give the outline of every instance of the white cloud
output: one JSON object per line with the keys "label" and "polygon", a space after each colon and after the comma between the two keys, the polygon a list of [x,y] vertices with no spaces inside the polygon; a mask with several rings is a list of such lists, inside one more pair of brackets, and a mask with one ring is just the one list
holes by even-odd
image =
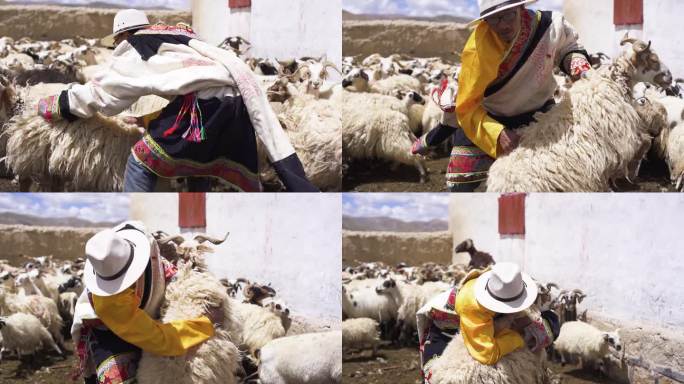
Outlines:
{"label": "white cloud", "polygon": [[347,194],[343,195],[343,214],[358,217],[389,217],[406,221],[427,221],[435,219],[448,220],[448,210],[449,194],[414,193],[390,194],[382,193],[374,193],[372,194]]}
{"label": "white cloud", "polygon": [[[128,6],[133,8],[141,6],[148,7],[162,7],[174,9],[190,10],[191,0],[103,0],[97,2],[104,2],[117,5]],[[81,5],[87,6],[87,4],[95,2],[91,0],[51,0],[50,3],[58,4]],[[21,0],[24,2],[39,2],[44,3],[44,0]],[[8,0],[8,2],[14,2],[19,0]]]}
{"label": "white cloud", "polygon": [[29,193],[19,194],[5,194],[0,194],[0,212],[10,212],[45,217],[70,217],[83,219],[95,222],[109,221],[114,222],[128,219],[130,199],[127,194],[101,193],[94,194],[82,193],[43,193],[33,194]]}

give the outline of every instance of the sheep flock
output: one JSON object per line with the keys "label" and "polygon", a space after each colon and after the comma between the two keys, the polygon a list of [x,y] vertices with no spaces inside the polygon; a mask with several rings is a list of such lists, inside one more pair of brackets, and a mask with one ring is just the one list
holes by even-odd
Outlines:
{"label": "sheep flock", "polygon": [[[429,262],[413,266],[403,263],[393,266],[380,262],[355,262],[344,267],[342,272],[343,292],[343,317],[342,330],[345,371],[345,380],[364,380],[368,382],[388,382],[413,378],[419,383],[421,376],[419,358],[421,324],[431,324],[422,317],[426,309],[443,307],[449,291],[458,287],[465,276],[472,271],[485,268],[497,261],[488,253],[477,249],[469,238],[455,247],[455,253],[468,253],[471,261],[461,264],[441,264]],[[634,337],[601,320],[597,310],[587,306],[585,300],[592,292],[585,292],[579,287],[560,287],[558,283],[537,281],[538,298],[525,315],[539,320],[542,311],[553,311],[560,320],[560,336],[550,347],[536,353],[524,348],[504,357],[500,362],[492,366],[480,364],[469,355],[459,334],[449,335],[442,355],[425,363],[423,374],[427,384],[497,383],[518,384],[526,383],[557,384],[569,380],[574,383],[567,374],[569,366],[586,373],[583,377],[592,377],[602,384],[605,378],[627,380],[630,358],[625,353],[626,346],[630,354],[639,354],[637,347],[628,348]],[[652,380],[659,376],[653,373]]]}
{"label": "sheep flock", "polygon": [[[5,189],[25,191],[122,191],[126,161],[132,147],[143,135],[133,118],[156,112],[166,106],[170,100],[155,96],[145,96],[127,110],[116,116],[109,117],[99,114],[91,118],[69,123],[63,121],[50,124],[36,115],[36,104],[40,98],[59,93],[74,83],[83,83],[97,78],[105,70],[112,51],[99,47],[97,40],[78,38],[56,41],[36,41],[26,38],[15,40],[4,36],[0,41],[0,171],[0,177],[7,179]],[[332,74],[339,69],[325,57],[308,57],[284,60],[249,58],[244,56],[246,40],[234,37],[225,40],[219,47],[235,51],[252,68],[298,155],[311,182],[323,191],[339,191],[341,187],[342,150],[340,138],[341,117],[334,96],[342,87]],[[284,189],[270,165],[265,151],[258,142],[259,173],[266,190],[279,191]],[[159,180],[157,187],[158,191],[183,191],[188,189],[184,179]],[[212,191],[227,191],[231,188],[217,180],[212,185]]]}
{"label": "sheep flock", "polygon": [[[212,338],[193,349],[185,356],[170,358],[143,353],[137,373],[139,383],[258,383],[269,384],[302,382],[302,378],[313,377],[312,383],[339,383],[341,372],[341,333],[317,321],[293,314],[272,286],[243,278],[218,278],[207,269],[205,256],[213,251],[211,244],[222,244],[226,239],[199,234],[191,238],[159,231],[152,233],[162,256],[175,266],[176,273],[167,283],[160,320],[164,322],[198,317],[206,313],[207,308],[217,308],[222,317]],[[40,368],[63,361],[58,372],[66,380],[78,369],[75,341],[70,339],[77,301],[84,288],[82,281],[84,258],[58,262],[50,256],[34,257],[22,256],[23,265],[14,265],[0,259],[0,370],[7,371],[6,364],[14,360],[20,363],[16,373],[31,374]],[[304,351],[298,356],[292,356],[292,342]],[[311,355],[308,360],[302,358],[307,354]]]}
{"label": "sheep flock", "polygon": [[[601,52],[590,56],[594,69],[574,83],[557,70],[555,76],[557,81],[556,104],[548,113],[535,115],[536,121],[519,130],[521,137],[520,146],[510,153],[497,159],[491,169],[489,181],[479,189],[496,192],[617,191],[643,190],[648,191],[684,191],[684,174],[679,127],[682,117],[680,79],[676,79],[656,53],[657,44],[625,36],[621,42],[623,52],[613,60]],[[437,103],[439,88],[453,99],[458,92],[460,64],[440,58],[421,58],[400,54],[385,56],[374,54],[366,57],[345,57],[343,67],[343,125],[344,189],[376,191],[442,191],[446,189],[444,177],[451,147],[448,138],[442,146],[433,148],[424,156],[410,155],[413,141],[438,126],[442,112]],[[637,97],[636,90],[642,88],[646,83],[655,90]],[[418,95],[398,104],[410,91]],[[367,106],[363,109],[357,108],[361,103]]]}

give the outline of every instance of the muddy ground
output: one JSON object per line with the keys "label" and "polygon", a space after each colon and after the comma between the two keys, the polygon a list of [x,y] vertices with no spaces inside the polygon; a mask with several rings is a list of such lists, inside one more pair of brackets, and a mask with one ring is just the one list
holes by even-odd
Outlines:
{"label": "muddy ground", "polygon": [[[343,357],[343,383],[348,384],[421,384],[419,355],[417,348],[401,348],[388,347],[380,349],[376,358],[370,358],[371,351],[346,353]],[[554,372],[562,374],[563,384],[612,384],[612,381],[602,378],[591,372],[579,370],[575,367],[554,365],[552,368]]]}
{"label": "muddy ground", "polygon": [[82,381],[71,381],[71,376],[74,370],[77,359],[72,351],[72,342],[68,341],[65,343],[69,349],[65,354],[65,357],[61,357],[53,353],[39,353],[32,359],[25,357],[21,362],[14,356],[4,355],[0,364],[0,383],[7,384],[25,383],[40,384],[58,384],[81,383]]}
{"label": "muddy ground", "polygon": [[[378,160],[372,161],[355,162],[350,165],[343,180],[343,191],[358,192],[446,192],[445,175],[449,157],[433,158],[426,161],[429,175],[429,181],[421,185],[419,174],[416,168],[404,165],[394,166],[389,163]],[[619,183],[617,191],[622,192],[673,192],[674,189],[671,184],[667,167],[663,161],[645,161],[642,165],[637,183],[633,185],[626,182]]]}

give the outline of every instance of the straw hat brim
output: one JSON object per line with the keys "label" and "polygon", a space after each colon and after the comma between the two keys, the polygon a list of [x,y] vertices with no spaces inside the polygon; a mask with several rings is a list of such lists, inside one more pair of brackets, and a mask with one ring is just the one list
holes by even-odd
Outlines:
{"label": "straw hat brim", "polygon": [[109,35],[105,37],[100,40],[100,44],[104,47],[110,48],[114,48],[115,46],[115,40],[116,36],[124,32],[136,29],[148,27],[150,25],[148,24],[141,24],[143,25],[132,26],[128,27]]}
{"label": "straw hat brim", "polygon": [[523,295],[514,301],[505,302],[495,299],[486,289],[488,281],[492,275],[492,271],[488,271],[478,277],[475,283],[474,290],[476,299],[480,305],[496,313],[509,314],[522,311],[530,307],[536,299],[538,292],[537,286],[535,282],[529,275],[522,273],[522,278],[525,285],[525,291]]}
{"label": "straw hat brim", "polygon": [[471,27],[481,21],[485,18],[501,12],[521,5],[525,5],[533,3],[539,0],[523,0],[518,2],[499,8],[487,13],[472,21],[467,24],[468,27]]}

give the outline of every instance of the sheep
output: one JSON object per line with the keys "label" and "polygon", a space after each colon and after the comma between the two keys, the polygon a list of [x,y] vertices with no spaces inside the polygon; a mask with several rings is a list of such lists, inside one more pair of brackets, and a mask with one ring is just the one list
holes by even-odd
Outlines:
{"label": "sheep", "polygon": [[320,384],[341,383],[342,369],[342,338],[341,331],[331,331],[329,332],[304,334],[276,339],[264,346],[260,352],[259,379],[262,384],[297,384],[301,383],[314,384]]}
{"label": "sheep", "polygon": [[356,319],[347,319],[342,322],[342,347],[347,349],[352,348],[359,349],[372,348],[372,357],[377,356],[377,349],[380,342],[379,323],[375,320],[367,318],[358,318]]}
{"label": "sheep", "polygon": [[545,356],[544,352],[536,354],[524,347],[502,357],[495,365],[485,365],[473,359],[466,348],[462,338],[457,335],[448,344],[441,356],[426,364],[423,371],[431,384],[487,384],[491,383],[504,384],[551,384],[545,366]]}
{"label": "sheep", "polygon": [[558,308],[560,320],[562,322],[577,321],[577,304],[582,302],[582,300],[587,296],[579,289],[575,289],[571,291],[564,290],[560,292],[558,296],[551,305]]}
{"label": "sheep", "polygon": [[242,337],[242,344],[246,346],[248,351],[251,355],[255,355],[255,352],[274,339],[285,336],[286,332],[281,317],[269,309],[261,307],[257,305],[246,303],[240,303],[234,300],[233,309],[237,318],[241,323],[243,328]]}
{"label": "sheep", "polygon": [[362,70],[357,68],[352,70],[344,79],[342,85],[346,90],[356,92],[367,92],[388,95],[394,95],[397,90],[408,92],[413,91],[418,92],[422,92],[422,86],[419,80],[407,75],[397,75],[380,80],[371,82],[368,75]]}
{"label": "sheep", "polygon": [[488,253],[477,250],[474,246],[472,239],[467,239],[462,242],[458,244],[454,250],[455,253],[466,252],[470,255],[471,259],[468,265],[468,269],[483,269],[490,265],[495,264],[493,257]]}
{"label": "sheep", "polygon": [[326,55],[319,60],[307,60],[300,65],[295,74],[298,75],[302,83],[302,86],[306,93],[312,95],[316,98],[328,99],[332,96],[334,85],[331,84],[327,89],[322,88],[329,76],[328,73],[328,68],[331,68],[341,74],[333,62],[328,61]]}
{"label": "sheep", "polygon": [[236,374],[240,367],[240,354],[233,340],[240,340],[241,331],[230,304],[230,300],[219,281],[210,273],[193,271],[191,263],[186,264],[181,262],[174,280],[166,288],[164,302],[161,309],[161,322],[200,317],[210,307],[223,309],[224,317],[222,324],[215,329],[215,336],[201,344],[192,352],[180,357],[163,357],[143,352],[138,369],[137,379],[140,384],[198,383],[208,384],[215,383],[237,384]]}
{"label": "sheep", "polygon": [[416,138],[410,130],[409,125],[409,120],[406,114],[387,108],[358,107],[365,104],[370,99],[362,98],[357,100],[355,96],[345,92],[345,99],[342,105],[342,135],[343,155],[349,159],[366,159],[379,158],[385,160],[394,161],[408,165],[414,165],[419,171],[421,184],[427,181],[428,176],[422,157],[411,155],[411,148]]}
{"label": "sheep", "polygon": [[13,294],[4,290],[0,285],[0,313],[25,313],[30,314],[38,318],[42,324],[49,332],[58,345],[63,346],[64,339],[62,334],[63,320],[59,314],[58,308],[55,302],[49,298],[37,295],[32,295],[26,296],[19,294]]}
{"label": "sheep", "polygon": [[22,313],[16,313],[6,317],[0,317],[0,333],[2,337],[3,350],[15,351],[20,358],[24,355],[32,355],[46,347],[52,348],[61,356],[62,352],[46,329],[41,323],[39,319],[30,314]]}
{"label": "sheep", "polygon": [[160,247],[160,251],[171,263],[176,263],[180,260],[187,262],[191,262],[195,268],[201,271],[207,271],[206,263],[203,257],[204,254],[213,252],[213,248],[203,243],[208,242],[217,245],[223,244],[229,235],[228,231],[222,239],[202,234],[195,235],[193,239],[187,240],[182,235],[168,236],[155,240]]}
{"label": "sheep", "polygon": [[398,308],[398,304],[388,296],[382,295],[378,295],[374,288],[383,281],[380,279],[369,279],[367,280],[359,280],[343,285],[342,306],[343,315],[349,318],[370,318],[376,320],[381,324],[389,322],[395,319]]}
{"label": "sheep", "polygon": [[401,331],[400,338],[401,341],[407,342],[411,339],[413,332],[417,331],[416,316],[418,310],[422,307],[433,297],[449,289],[450,285],[439,282],[429,282],[422,285],[418,285],[410,284],[395,280],[391,278],[387,278],[375,288],[377,295],[386,295],[392,298],[398,308],[397,313],[397,317]]}
{"label": "sheep", "polygon": [[59,93],[67,86],[63,84],[39,84],[26,90],[22,97],[24,104],[23,111],[14,116],[4,128],[8,137],[6,162],[8,166],[20,179],[20,189],[26,191],[30,188],[31,180],[36,178],[42,187],[49,190],[62,190],[64,182],[69,182],[72,190],[114,191],[122,190],[125,166],[132,147],[141,137],[140,126],[128,123],[124,117],[109,117],[99,114],[89,119],[80,119],[72,123],[60,121],[50,124],[35,113],[35,106],[39,98]]}
{"label": "sheep", "polygon": [[647,83],[640,83],[635,85],[633,94],[635,98],[646,97],[656,100],[659,104],[663,105],[667,113],[667,125],[656,138],[654,144],[654,148],[658,157],[663,159],[667,163],[669,170],[671,182],[677,191],[684,191],[684,100],[675,96],[668,96],[651,85]]}
{"label": "sheep", "polygon": [[560,353],[561,359],[563,365],[567,362],[567,358],[571,356],[575,356],[579,358],[581,366],[584,368],[586,363],[596,363],[599,367],[603,366],[603,359],[607,357],[610,352],[610,348],[620,351],[622,348],[619,335],[617,330],[610,332],[604,332],[587,323],[578,321],[565,322],[561,327],[560,334],[553,344],[554,350]]}
{"label": "sheep", "polygon": [[508,154],[498,158],[490,168],[486,191],[500,192],[609,191],[611,181],[622,177],[633,178],[638,168],[638,163],[647,151],[653,137],[658,135],[664,124],[664,110],[644,99],[633,101],[631,95],[633,82],[644,80],[670,84],[671,76],[668,70],[659,64],[659,71],[653,70],[656,66],[651,60],[655,54],[642,42],[626,39],[622,43],[634,42],[631,51],[618,58],[614,64],[575,83],[571,89],[562,96],[561,102],[545,114],[535,114],[536,121],[519,130],[521,136],[519,146]]}

